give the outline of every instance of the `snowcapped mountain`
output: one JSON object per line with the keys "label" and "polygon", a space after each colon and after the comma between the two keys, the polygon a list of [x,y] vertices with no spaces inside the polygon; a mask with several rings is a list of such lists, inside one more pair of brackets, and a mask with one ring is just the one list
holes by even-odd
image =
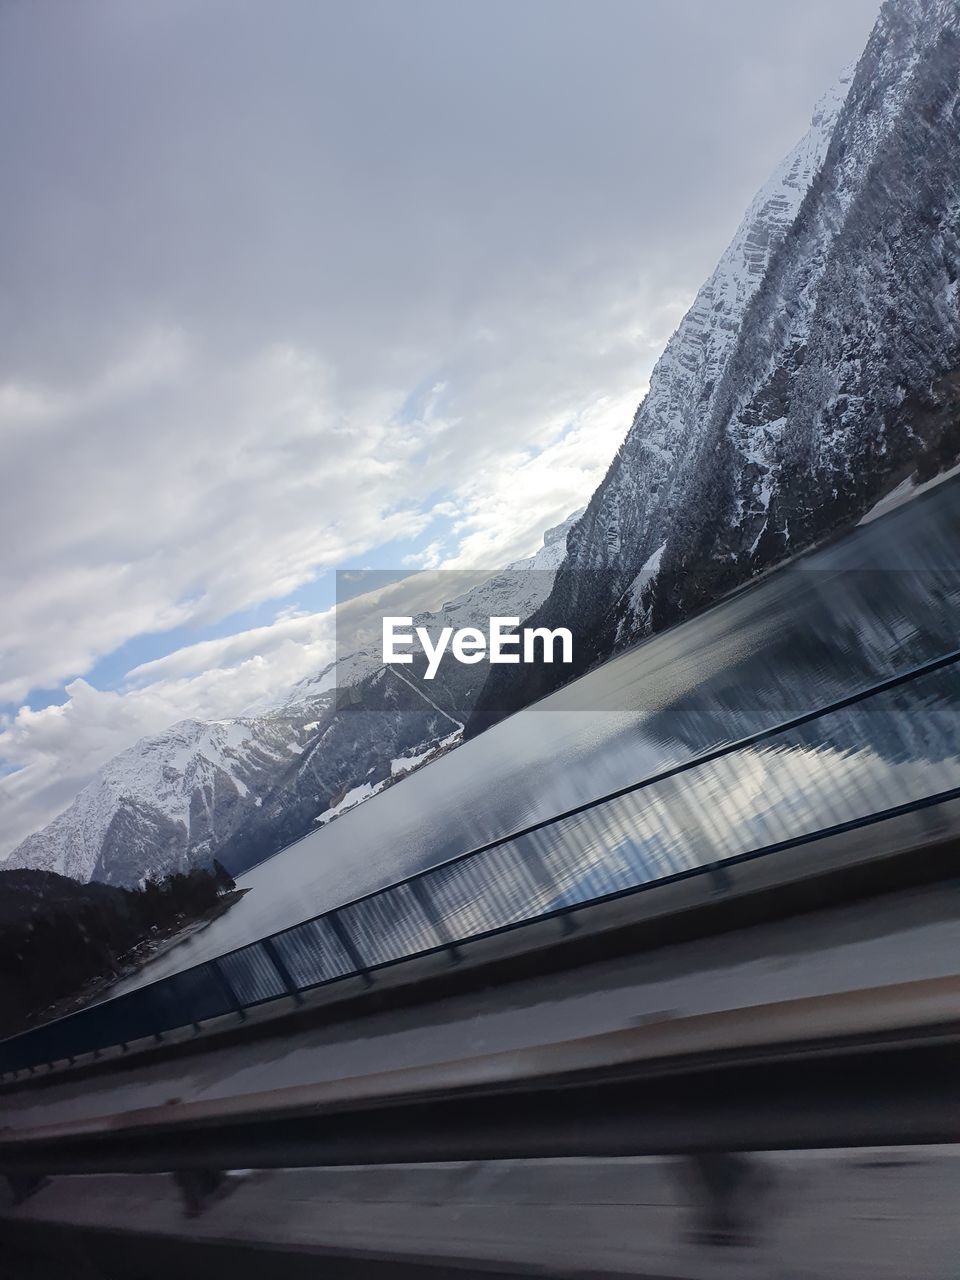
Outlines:
{"label": "snowcapped mountain", "polygon": [[[291,689],[282,699],[255,715],[213,722],[183,720],[162,733],[142,740],[107,762],[61,815],[17,846],[3,867],[49,870],[84,882],[95,880],[124,886],[218,857],[238,871],[311,830],[317,819],[370,794],[458,735],[483,682],[483,668],[447,664],[442,675],[425,686],[417,666],[405,667],[403,678],[380,665],[379,652],[353,653]],[[567,533],[582,511],[546,533],[543,547],[534,557],[514,563],[432,613],[420,614],[414,621],[434,633],[445,625],[484,625],[490,615],[526,617],[546,598],[562,556]]]}
{"label": "snowcapped mountain", "polygon": [[[921,481],[952,463],[960,451],[960,12],[956,0],[887,0],[858,65],[817,106],[810,129],[754,199],[736,235],[668,344],[620,450],[569,539],[550,597],[531,622],[574,627],[578,669],[702,606],[772,564],[852,522],[889,489],[913,473]],[[468,728],[473,733],[547,690],[562,677],[559,668],[520,672],[502,667],[492,672]]]}
{"label": "snowcapped mountain", "polygon": [[[567,537],[570,531],[585,513],[585,508],[580,508],[559,524],[546,530],[543,536],[543,545],[534,556],[515,561],[508,565],[504,573],[522,570],[531,570],[554,573],[565,559]],[[505,599],[499,605],[504,616],[512,616],[516,611],[512,602]],[[529,590],[529,583],[521,578],[516,580],[516,589],[521,594]],[[520,605],[519,597],[515,604]]]}
{"label": "snowcapped mountain", "polygon": [[194,861],[213,858],[222,839],[257,810],[275,777],[301,756],[309,737],[305,723],[322,712],[321,705],[303,704],[299,714],[274,715],[258,720],[234,720],[209,723],[183,720],[161,734],[149,737],[111,759],[79,793],[70,806],[43,829],[24,840],[5,863],[6,868],[28,867],[57,872],[81,881],[98,880],[122,884],[185,867]]}

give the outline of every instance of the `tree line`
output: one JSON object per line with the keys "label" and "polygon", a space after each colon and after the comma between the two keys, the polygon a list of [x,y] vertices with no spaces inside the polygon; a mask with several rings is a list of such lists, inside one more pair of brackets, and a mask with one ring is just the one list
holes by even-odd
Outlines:
{"label": "tree line", "polygon": [[0,1035],[8,1035],[38,1019],[55,1003],[81,993],[88,984],[118,978],[140,945],[171,935],[186,924],[211,912],[221,895],[235,889],[234,880],[220,862],[215,861],[210,869],[198,868],[172,874],[160,880],[148,879],[136,890],[97,884],[81,885],[49,872],[25,871],[0,872],[0,891],[5,899],[0,937]]}

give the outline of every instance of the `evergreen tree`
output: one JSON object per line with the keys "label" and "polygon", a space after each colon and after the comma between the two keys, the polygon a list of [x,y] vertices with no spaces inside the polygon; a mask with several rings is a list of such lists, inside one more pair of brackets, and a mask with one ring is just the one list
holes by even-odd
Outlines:
{"label": "evergreen tree", "polygon": [[215,858],[213,862],[213,874],[218,890],[225,893],[234,891],[236,888],[236,882],[229,872],[219,860]]}

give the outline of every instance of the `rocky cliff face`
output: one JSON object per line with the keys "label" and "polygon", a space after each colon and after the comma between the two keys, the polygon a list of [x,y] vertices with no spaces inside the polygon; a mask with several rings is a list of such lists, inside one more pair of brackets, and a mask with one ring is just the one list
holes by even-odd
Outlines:
{"label": "rocky cliff face", "polygon": [[[61,815],[17,846],[4,868],[36,868],[81,880],[128,886],[218,857],[237,873],[313,829],[315,822],[376,792],[442,744],[455,742],[483,684],[485,668],[446,663],[435,681],[425,682],[417,666],[385,669],[375,651],[342,655],[338,663],[301,682],[269,708],[248,717],[214,722],[182,721],[161,734],[144,739],[108,762]],[[435,633],[443,626],[484,625],[490,615],[525,616],[544,601],[564,552],[565,536],[580,512],[547,534],[538,555],[507,567],[431,614],[419,614],[414,621]]]}
{"label": "rocky cliff face", "polygon": [[[955,0],[888,0],[857,66],[817,108],[810,130],[757,196],[726,253],[666,348],[622,447],[568,541],[568,554],[536,622],[574,627],[579,669],[664,626],[854,519],[892,485],[915,471],[921,480],[952,463],[960,450],[960,305],[960,7]],[[497,669],[490,678],[467,730],[475,732],[553,686],[559,672]]]}

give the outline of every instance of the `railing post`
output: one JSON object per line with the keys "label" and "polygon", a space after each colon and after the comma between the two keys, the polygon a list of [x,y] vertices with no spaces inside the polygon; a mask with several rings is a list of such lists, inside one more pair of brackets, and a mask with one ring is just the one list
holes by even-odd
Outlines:
{"label": "railing post", "polygon": [[288,995],[299,1005],[303,1003],[303,997],[282,957],[277,950],[272,938],[261,939],[261,945],[268,959],[280,978]]}
{"label": "railing post", "polygon": [[50,1182],[49,1176],[39,1174],[24,1174],[9,1172],[4,1175],[15,1207],[20,1205],[31,1196]]}
{"label": "railing post", "polygon": [[[524,866],[530,871],[533,878],[543,891],[556,895],[557,887],[554,877],[550,873],[539,850],[529,844],[522,852]],[[563,933],[572,933],[576,931],[577,925],[570,912],[563,912],[559,917]]]}
{"label": "railing post", "polygon": [[440,940],[441,944],[447,948],[453,963],[459,963],[461,959],[461,954],[438,910],[434,901],[424,885],[422,879],[414,879],[409,882],[411,893]]}
{"label": "railing post", "polygon": [[365,986],[373,986],[373,977],[369,972],[363,959],[342,923],[335,912],[323,917],[331,929],[353,965],[355,973],[363,979]]}
{"label": "railing post", "polygon": [[224,972],[217,958],[213,958],[209,963],[217,981],[240,1020],[246,1020],[246,1011],[227,976]]}
{"label": "railing post", "polygon": [[[168,976],[166,980],[170,987],[176,998],[179,984],[180,973],[175,973]],[[202,1030],[201,1024],[195,1017],[191,1017],[188,1022],[194,1028],[194,1034],[199,1034]],[[181,971],[183,973],[195,973],[197,968],[203,966],[197,966],[193,969]],[[186,1026],[188,1024],[183,1022],[182,1026]],[[124,1044],[123,1049],[127,1048]]]}
{"label": "railing post", "polygon": [[722,862],[714,862],[709,865],[709,872],[713,887],[714,893],[721,894],[726,892],[732,888],[733,882],[729,872]]}
{"label": "railing post", "polygon": [[173,1177],[181,1193],[186,1217],[195,1217],[202,1213],[213,1201],[219,1198],[230,1189],[226,1172],[218,1169],[202,1168],[175,1171]]}
{"label": "railing post", "polygon": [[[163,1042],[163,1031],[161,1027],[153,988],[155,984],[151,984],[143,988],[143,996],[148,1012],[150,1021],[153,1027],[153,1037],[158,1044]],[[94,1050],[94,1057],[99,1056],[99,1050]]]}

